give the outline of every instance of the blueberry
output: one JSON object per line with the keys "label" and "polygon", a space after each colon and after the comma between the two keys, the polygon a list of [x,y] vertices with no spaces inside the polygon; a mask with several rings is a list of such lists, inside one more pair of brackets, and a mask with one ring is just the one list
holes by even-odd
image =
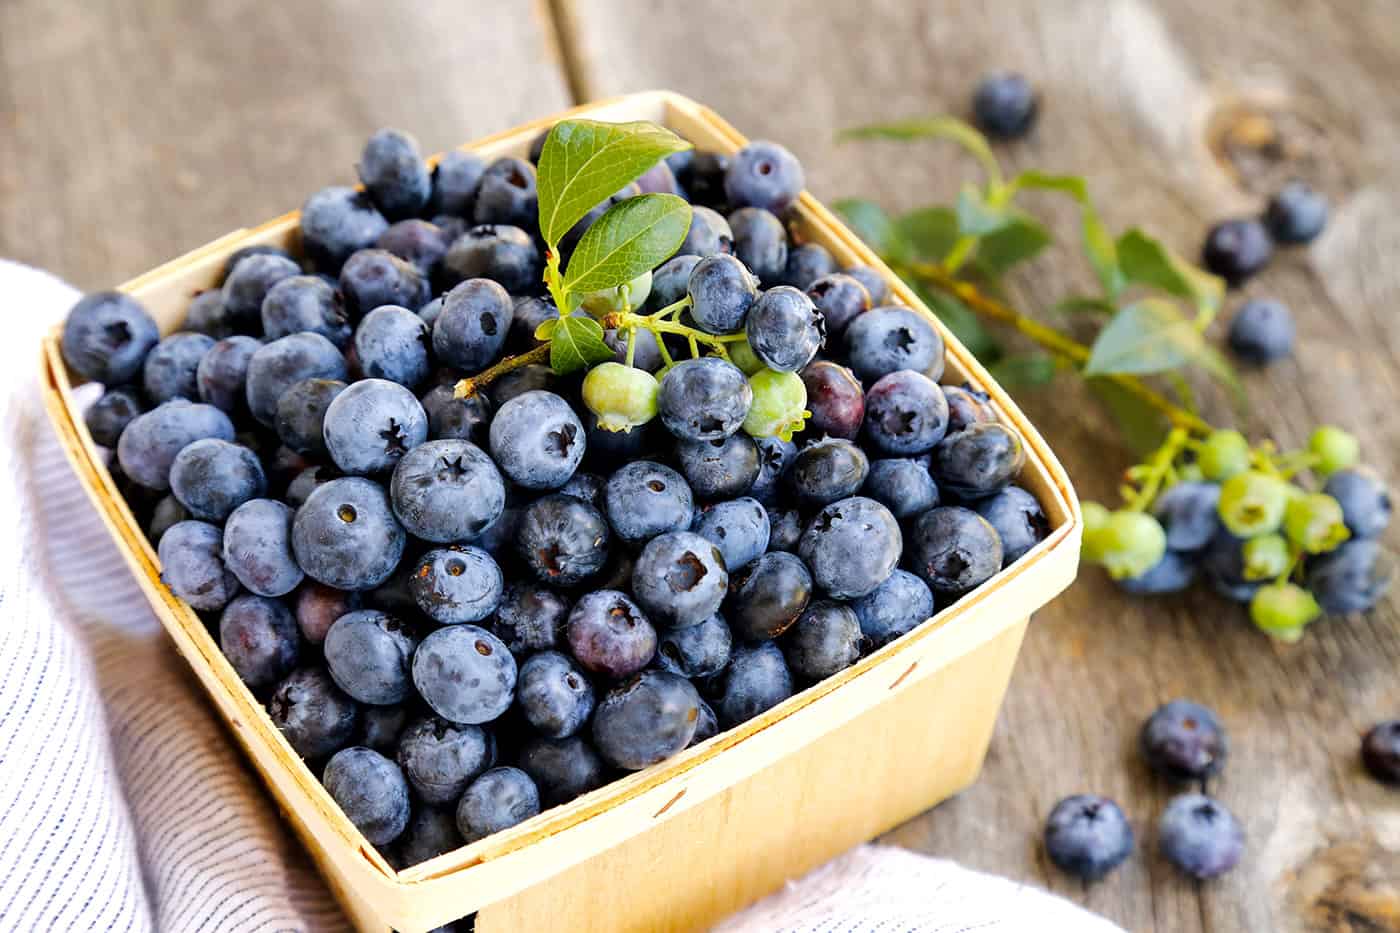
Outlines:
{"label": "blueberry", "polygon": [[[317,647],[322,645],[329,629],[339,617],[360,608],[358,594],[340,590],[309,581],[297,590],[293,602],[293,611],[304,640]],[[227,540],[224,548],[229,547]]]}
{"label": "blueberry", "polygon": [[485,162],[476,154],[459,150],[451,150],[444,154],[431,172],[431,188],[430,205],[434,213],[448,214],[458,217],[470,217],[479,184],[485,169]]}
{"label": "blueberry", "polygon": [[1245,303],[1232,318],[1228,335],[1228,344],[1233,353],[1241,359],[1255,365],[1264,366],[1292,354],[1295,337],[1295,326],[1290,310],[1279,301],[1265,299],[1255,299]]}
{"label": "blueberry", "polygon": [[[689,156],[689,163],[678,170],[673,166],[678,179],[689,193],[693,203],[719,208],[725,204],[727,197],[724,190],[725,180],[732,161],[727,153],[691,150],[679,155],[683,159]],[[674,155],[669,157],[667,161],[678,158]]]}
{"label": "blueberry", "polygon": [[702,206],[693,207],[690,226],[686,237],[676,252],[677,256],[690,255],[705,257],[733,253],[733,233],[726,219],[720,214],[712,209]]}
{"label": "blueberry", "polygon": [[330,457],[339,469],[350,475],[363,475],[386,472],[394,468],[406,453],[426,441],[428,430],[427,416],[413,393],[400,384],[380,379],[366,379],[354,383],[335,398],[327,409],[324,418],[323,435]]}
{"label": "blueberry", "polygon": [[1014,139],[1024,136],[1033,127],[1038,111],[1038,96],[1030,84],[1023,76],[1014,73],[998,72],[984,77],[979,83],[973,96],[973,115],[976,125],[987,135],[997,139]]}
{"label": "blueberry", "polygon": [[693,512],[693,495],[684,478],[669,467],[646,461],[636,461],[625,466],[610,477],[604,490],[604,507],[609,524],[621,539],[631,545],[639,545],[660,534],[689,529]]}
{"label": "blueberry", "polygon": [[360,723],[355,744],[366,746],[384,754],[396,754],[400,736],[409,721],[409,710],[404,705],[389,705],[387,706],[363,706],[360,711]]}
{"label": "blueberry", "polygon": [[471,781],[492,765],[495,755],[491,735],[479,726],[450,723],[434,717],[425,717],[410,723],[399,738],[397,760],[417,797],[425,803],[442,806],[453,803],[459,799]]}
{"label": "blueberry", "polygon": [[526,364],[503,374],[494,380],[486,390],[494,407],[498,409],[514,398],[527,392],[539,390],[558,393],[560,382],[559,378],[549,366],[541,364]]}
{"label": "blueberry", "polygon": [[644,668],[654,656],[657,643],[656,631],[638,606],[622,592],[611,590],[598,590],[583,595],[571,610],[567,625],[567,638],[573,656],[586,670],[615,678],[626,677]]}
{"label": "blueberry", "polygon": [[400,703],[411,696],[410,664],[418,643],[406,626],[395,618],[377,610],[358,610],[347,613],[336,620],[327,632],[323,645],[324,654],[331,675],[342,690],[358,701],[372,705],[390,705]]}
{"label": "blueberry", "polygon": [[582,737],[573,736],[565,739],[538,738],[528,743],[522,751],[518,764],[536,783],[544,808],[561,805],[603,785],[607,779],[605,767],[597,753]]}
{"label": "blueberry", "polygon": [[609,533],[607,524],[599,510],[583,500],[569,495],[555,494],[542,497],[525,508],[517,534],[517,546],[523,559],[540,581],[557,586],[573,586],[600,572],[606,563],[609,552]]}
{"label": "blueberry", "polygon": [[222,288],[222,298],[225,316],[238,332],[256,332],[261,322],[261,309],[270,290],[281,281],[302,275],[298,264],[285,256],[273,254],[257,254],[246,257],[233,267]]}
{"label": "blueberry", "polygon": [[798,554],[810,569],[817,586],[835,599],[855,599],[867,595],[887,579],[898,563],[903,543],[898,523],[889,510],[875,500],[857,496],[831,503],[822,509],[807,526],[799,542]]}
{"label": "blueberry", "polygon": [[541,734],[553,738],[565,738],[578,732],[589,719],[596,704],[593,689],[584,673],[567,657],[558,651],[546,650],[532,655],[521,665],[517,685],[518,704],[527,722]]}
{"label": "blueberry", "polygon": [[238,579],[225,565],[222,558],[222,535],[218,527],[201,521],[187,520],[172,525],[161,537],[158,551],[161,568],[161,579],[174,594],[198,610],[210,611],[222,609],[239,589]]}
{"label": "blueberry", "polygon": [[1223,278],[1231,286],[1239,285],[1262,269],[1272,257],[1272,245],[1268,234],[1263,225],[1254,219],[1235,219],[1221,222],[1212,227],[1207,235],[1203,249],[1202,260],[1207,270]]}
{"label": "blueberry", "polygon": [[442,261],[442,274],[451,283],[476,278],[484,278],[496,281],[510,293],[525,293],[539,288],[543,267],[539,249],[528,233],[516,226],[487,224],[471,227],[452,243]]}
{"label": "blueberry", "polygon": [[123,293],[110,291],[85,295],[70,309],[64,323],[61,341],[61,352],[69,367],[84,378],[111,386],[131,382],[140,370],[147,355],[160,339],[157,325],[140,303]]}
{"label": "blueberry", "polygon": [[1345,542],[1333,551],[1309,559],[1306,565],[1306,583],[1324,611],[1333,614],[1369,611],[1389,591],[1393,578],[1393,561],[1376,539],[1357,539]]}
{"label": "blueberry", "polygon": [[278,281],[267,293],[261,305],[260,316],[265,339],[272,340],[302,332],[312,332],[321,334],[342,350],[348,346],[353,332],[339,292],[324,280],[316,276],[294,275]]}
{"label": "blueberry", "polygon": [[439,543],[465,541],[481,535],[500,515],[505,505],[505,486],[495,465],[483,451],[467,440],[443,439],[428,442],[413,448],[397,463],[390,484],[390,494],[395,513],[408,532],[421,539]]}
{"label": "blueberry", "polygon": [[477,224],[507,224],[528,229],[538,223],[538,215],[535,168],[529,162],[515,157],[502,157],[490,163],[483,172],[477,191],[473,215]]}
{"label": "blueberry", "polygon": [[853,277],[864,286],[869,296],[870,306],[881,306],[889,296],[889,286],[883,275],[872,267],[865,265],[850,266],[843,270],[843,274]]}
{"label": "blueberry", "polygon": [[777,286],[763,293],[749,310],[745,326],[749,345],[757,357],[770,368],[779,371],[794,372],[803,368],[813,359],[825,340],[824,322],[808,295],[791,286]]}
{"label": "blueberry", "polygon": [[673,194],[684,197],[685,193],[681,188],[670,165],[664,159],[657,163],[637,178],[636,184],[641,193],[654,193]]}
{"label": "blueberry", "polygon": [[699,705],[699,716],[695,732],[690,743],[692,747],[718,734],[720,729],[717,715],[711,706],[701,697]]}
{"label": "blueberry", "polygon": [[755,645],[736,646],[725,674],[720,694],[715,705],[721,723],[727,727],[735,726],[757,716],[791,696],[794,690],[791,674],[781,651],[775,642],[767,641]]}
{"label": "blueberry", "polygon": [[847,326],[844,337],[851,369],[859,379],[871,383],[883,376],[899,370],[914,370],[936,381],[942,374],[944,366],[944,346],[942,338],[930,322],[917,312],[899,306],[882,306],[859,315]]}
{"label": "blueberry", "polygon": [[508,585],[489,627],[519,660],[532,653],[554,648],[561,645],[570,607],[564,597],[549,588],[532,583],[518,581]]}
{"label": "blueberry", "polygon": [[615,767],[627,770],[640,770],[665,759],[686,748],[694,734],[699,718],[699,696],[686,678],[665,671],[646,670],[611,690],[599,702],[593,718],[592,733],[595,746],[603,759]]}
{"label": "blueberry", "polygon": [[513,306],[510,296],[500,284],[484,277],[463,281],[444,296],[443,310],[431,329],[433,351],[446,364],[468,372],[476,372],[494,361],[503,348],[513,320]]}
{"label": "blueberry", "polygon": [[750,206],[780,212],[796,199],[806,182],[800,161],[787,149],[781,145],[770,141],[753,141],[734,155],[724,178],[724,190],[730,204],[736,207]]}
{"label": "blueberry", "polygon": [[1200,880],[1215,878],[1234,868],[1242,855],[1245,841],[1243,831],[1233,815],[1217,801],[1202,794],[1182,794],[1169,801],[1160,819],[1158,831],[1162,855],[1188,875]]}
{"label": "blueberry", "polygon": [[145,411],[145,406],[138,391],[129,387],[119,387],[107,391],[84,412],[84,422],[94,441],[102,447],[115,448],[122,432],[128,424]]}
{"label": "blueberry", "polygon": [[1179,781],[1203,780],[1220,772],[1226,761],[1229,745],[1224,729],[1213,711],[1199,704],[1187,700],[1177,699],[1162,705],[1145,721],[1139,736],[1139,747],[1147,763],[1155,772]]}
{"label": "blueberry", "polygon": [[372,845],[387,845],[403,833],[409,822],[410,806],[408,785],[400,768],[393,762],[373,750],[358,746],[341,750],[330,759],[323,774],[322,781],[330,795],[350,820]]}
{"label": "blueberry", "polygon": [[410,588],[419,607],[430,618],[441,625],[480,621],[493,613],[500,602],[504,581],[500,568],[489,554],[479,548],[463,545],[428,551],[418,561],[410,580]]}
{"label": "blueberry", "polygon": [[295,258],[283,248],[268,244],[254,244],[247,246],[241,247],[230,254],[225,260],[221,273],[220,282],[226,281],[238,264],[244,259],[251,256],[260,255],[276,256],[287,259]]}
{"label": "blueberry", "polygon": [[473,781],[461,798],[456,811],[457,826],[465,841],[470,843],[525,821],[540,812],[540,794],[533,780],[522,770],[512,767],[500,767],[488,771]]}
{"label": "blueberry", "polygon": [[782,280],[782,284],[794,287],[805,292],[809,291],[816,282],[835,272],[835,263],[829,251],[819,243],[804,243],[790,249]]}
{"label": "blueberry", "polygon": [[268,703],[269,714],[275,726],[282,732],[295,752],[304,759],[321,760],[350,744],[356,731],[358,716],[358,705],[337,687],[323,668],[302,668],[291,673],[278,686]]}
{"label": "blueberry", "polygon": [[385,250],[371,248],[357,251],[346,260],[339,273],[339,285],[346,311],[355,320],[380,306],[391,305],[415,309],[427,303],[431,297],[429,280],[412,265]]}
{"label": "blueberry", "polygon": [[296,513],[293,524],[292,542],[298,565],[313,579],[330,586],[350,590],[372,589],[387,580],[397,566],[406,542],[406,534],[391,510],[389,499],[379,484],[358,476],[331,480],[313,491]]}
{"label": "blueberry", "polygon": [[168,529],[180,522],[190,518],[186,509],[171,495],[167,495],[159,500],[156,504],[147,527],[149,539],[153,545],[158,545],[160,539]]}
{"label": "blueberry", "polygon": [[[1262,581],[1249,581],[1244,578],[1243,540],[1235,537],[1222,528],[1200,554],[1200,567],[1216,590],[1228,599],[1247,604],[1262,585]],[[1190,581],[1191,562],[1184,556],[1168,567],[1154,568],[1160,576],[1152,582],[1173,583],[1184,581],[1182,588]]]}
{"label": "blueberry", "polygon": [[433,388],[420,399],[429,420],[429,437],[435,439],[457,439],[470,441],[478,445],[486,445],[491,415],[491,405],[485,394],[480,392],[468,398],[455,398],[453,386],[444,385]]}
{"label": "blueberry", "polygon": [[400,221],[390,226],[376,241],[375,248],[384,250],[413,265],[420,273],[431,281],[450,243],[446,233],[437,225],[425,220],[414,218]]}
{"label": "blueberry", "polygon": [[283,499],[292,507],[299,508],[316,489],[334,479],[341,478],[341,474],[332,467],[326,466],[312,466],[302,470],[287,484]]}
{"label": "blueberry", "polygon": [[584,472],[577,472],[558,490],[561,494],[575,497],[600,510],[603,505],[603,496],[605,480],[597,474]]}
{"label": "blueberry", "polygon": [[752,563],[768,549],[770,534],[770,524],[767,510],[756,499],[746,497],[715,503],[703,509],[694,525],[694,532],[710,541],[719,551],[727,571],[736,571]]}
{"label": "blueberry", "polygon": [[856,439],[864,422],[866,411],[866,399],[860,384],[849,369],[832,362],[821,360],[812,363],[802,370],[801,376],[807,392],[807,406],[811,413],[806,429],[815,437],[827,436],[849,440]]}
{"label": "blueberry", "polygon": [[326,455],[323,429],[325,414],[331,403],[347,386],[346,382],[330,379],[307,379],[295,384],[286,390],[278,401],[273,425],[282,443],[299,454]]}
{"label": "blueberry", "polygon": [[806,287],[807,294],[824,320],[828,338],[837,338],[843,335],[851,321],[872,307],[871,298],[864,284],[852,275],[840,273],[829,273],[813,279]]}
{"label": "blueberry", "polygon": [[1344,522],[1354,538],[1361,539],[1379,537],[1388,525],[1392,511],[1391,497],[1384,483],[1373,471],[1363,468],[1351,468],[1337,471],[1328,476],[1323,492],[1338,501],[1342,509]]}
{"label": "blueberry", "polygon": [[1362,761],[1368,772],[1380,782],[1400,786],[1400,720],[1390,720],[1376,724],[1364,736],[1361,748]]}
{"label": "blueberry", "polygon": [[177,397],[192,400],[198,400],[196,372],[202,358],[215,342],[213,338],[203,334],[186,332],[173,334],[161,340],[147,355],[143,368],[143,386],[147,397],[157,404]]}
{"label": "blueberry", "polygon": [[995,411],[991,406],[988,395],[966,384],[962,386],[943,385],[942,389],[949,408],[949,423],[946,435],[958,433],[970,425],[978,423],[993,423],[998,420]]}
{"label": "blueberry", "polygon": [[882,504],[899,520],[910,518],[939,505],[939,490],[925,467],[912,459],[888,459],[871,462],[869,473],[861,490],[862,494]]}
{"label": "blueberry", "polygon": [[694,493],[705,499],[731,498],[748,492],[760,472],[760,458],[757,445],[748,435],[740,433],[726,438],[709,441],[681,441],[677,443],[677,457],[682,470]]}
{"label": "blueberry", "polygon": [[780,219],[771,212],[760,207],[748,206],[729,214],[728,221],[734,236],[734,253],[765,287],[779,285],[785,273],[789,248],[787,234]]}
{"label": "blueberry", "polygon": [[687,296],[690,279],[696,266],[703,260],[701,256],[690,254],[673,256],[653,272],[652,283],[645,310],[650,313],[664,309]]}
{"label": "blueberry", "polygon": [[117,458],[123,471],[133,481],[149,489],[164,491],[170,488],[170,471],[177,454],[187,445],[203,438],[215,438],[231,442],[235,436],[233,426],[226,414],[211,405],[191,403],[183,399],[175,399],[137,417],[129,423],[118,439]]}
{"label": "blueberry", "polygon": [[1001,541],[992,525],[975,512],[962,507],[948,506],[933,509],[919,517],[911,527],[910,558],[913,570],[940,596],[955,597],[974,589],[1001,569],[1003,553]]}
{"label": "blueberry", "polygon": [[1019,473],[1025,462],[1024,448],[1018,434],[998,423],[973,424],[957,434],[949,435],[934,449],[930,471],[942,491],[967,499],[977,499],[991,495],[1008,485]]}
{"label": "blueberry", "polygon": [[1307,243],[1314,239],[1326,225],[1328,210],[1326,200],[1322,194],[1303,182],[1295,180],[1285,184],[1269,202],[1264,215],[1264,222],[1276,242],[1284,244]]}
{"label": "blueberry", "polygon": [[304,574],[295,561],[291,546],[291,528],[294,512],[287,504],[269,499],[252,499],[237,507],[228,517],[223,534],[223,557],[225,566],[238,578],[245,588],[258,595],[271,597],[284,596],[301,584]]}
{"label": "blueberry", "polygon": [[574,473],[583,457],[585,442],[582,422],[564,399],[550,392],[536,390],[527,392],[512,399],[498,409],[492,421],[489,432],[491,453],[503,473],[514,482],[529,489],[555,489],[563,485]]}
{"label": "blueberry", "polygon": [[940,387],[926,376],[910,370],[900,370],[881,377],[866,393],[864,426],[870,442],[878,449],[891,455],[906,456],[922,454],[932,449],[945,435],[949,419],[948,404]]}
{"label": "blueberry", "polygon": [[344,357],[331,341],[319,334],[304,332],[277,339],[257,349],[249,359],[246,375],[246,399],[253,416],[262,424],[270,426],[274,423],[277,403],[285,391],[297,383],[310,378],[346,380],[347,369]]}
{"label": "blueberry", "polygon": [[[395,841],[393,863],[402,868],[410,867],[461,847],[464,843],[456,825],[455,816],[451,809],[420,804],[414,807],[406,831]],[[450,925],[446,933],[453,933]]]}
{"label": "blueberry", "polygon": [[655,661],[664,670],[689,678],[709,678],[721,672],[729,662],[732,650],[732,636],[728,625],[723,617],[716,613],[697,624],[672,630],[661,636]]}
{"label": "blueberry", "polygon": [[755,438],[759,453],[759,474],[749,488],[749,495],[766,505],[774,501],[778,495],[779,487],[797,454],[797,447],[792,441],[774,437]]}
{"label": "blueberry", "polygon": [[414,216],[426,206],[431,192],[431,180],[416,139],[407,133],[391,129],[381,129],[371,136],[363,149],[357,169],[361,181],[373,200],[385,217],[395,220]]}
{"label": "blueberry", "polygon": [[1131,853],[1135,843],[1133,831],[1121,809],[1115,802],[1105,797],[1085,794],[1067,797],[1058,802],[1047,819],[1044,834],[1046,853],[1055,864],[1065,871],[1087,881],[1099,880],[1122,863]]}
{"label": "blueberry", "polygon": [[1010,565],[1045,538],[1049,531],[1048,519],[1035,496],[1021,487],[1012,485],[972,506],[995,529],[1002,544],[1004,566]]}
{"label": "blueberry", "polygon": [[846,440],[835,438],[827,438],[807,445],[799,451],[788,474],[788,483],[794,494],[804,506],[819,507],[854,495],[865,483],[869,470],[869,459],[861,448]]}
{"label": "blueberry", "polygon": [[507,506],[496,521],[489,526],[470,543],[501,559],[508,553],[508,549],[518,537],[518,532],[523,516],[523,509]]}
{"label": "blueberry", "polygon": [[661,382],[658,407],[662,422],[676,437],[689,440],[713,440],[729,436],[739,429],[752,404],[753,392],[741,371],[728,362],[712,357],[682,361],[669,370]]}
{"label": "blueberry", "polygon": [[904,570],[897,569],[873,591],[854,601],[852,607],[864,636],[872,648],[878,648],[903,635],[931,617],[934,611],[934,598],[928,586],[918,577]]}
{"label": "blueberry", "polygon": [[353,253],[371,246],[388,227],[388,223],[365,192],[346,187],[332,186],[313,194],[303,205],[300,218],[301,240],[306,253],[320,270],[335,274]]}
{"label": "blueberry", "polygon": [[646,544],[637,560],[632,577],[632,590],[637,601],[650,618],[667,627],[681,627],[697,624],[715,613],[725,597],[729,580],[721,551],[707,539],[695,533],[681,531],[660,535]]}
{"label": "blueberry", "polygon": [[196,381],[199,400],[217,407],[230,414],[240,415],[247,410],[246,378],[251,358],[262,345],[258,340],[245,336],[233,336],[218,340],[202,357],[196,369]]}
{"label": "blueberry", "polygon": [[437,714],[454,723],[478,724],[497,719],[512,703],[517,676],[516,663],[504,644],[488,631],[474,625],[460,624],[441,628],[426,636],[414,654],[412,667],[414,684],[422,697]]}
{"label": "blueberry", "polygon": [[812,596],[813,578],[806,565],[795,555],[784,552],[769,552],[747,567],[736,571],[732,578],[733,586],[730,608],[726,610],[731,621],[734,634],[751,641],[775,638],[792,626],[806,608]]}
{"label": "blueberry", "polygon": [[512,316],[506,344],[517,352],[523,352],[540,345],[541,341],[537,340],[534,335],[539,326],[547,320],[556,320],[560,317],[557,307],[549,300],[535,296],[521,296],[512,299]]}
{"label": "blueberry", "polygon": [[1222,528],[1217,514],[1221,488],[1218,484],[1195,481],[1183,481],[1175,484],[1161,494],[1153,505],[1152,511],[1166,532],[1168,549],[1183,552],[1194,552],[1206,547]]}
{"label": "blueberry", "polygon": [[685,287],[692,303],[688,313],[698,328],[712,334],[730,334],[741,330],[758,295],[757,284],[739,259],[727,254],[716,254],[700,260],[693,267]]}
{"label": "blueberry", "polygon": [[414,312],[402,307],[387,305],[371,310],[361,321],[355,332],[354,347],[364,377],[393,381],[411,388],[425,381],[432,371],[430,330],[425,322]]}
{"label": "blueberry", "polygon": [[270,687],[290,673],[296,663],[299,650],[299,632],[291,612],[281,601],[251,594],[243,594],[234,598],[224,607],[219,624],[219,640],[221,649],[240,678],[253,690]]}
{"label": "blueberry", "polygon": [[235,324],[230,319],[223,305],[222,289],[218,287],[197,291],[191,301],[180,329],[184,331],[203,333],[219,340],[236,334]]}

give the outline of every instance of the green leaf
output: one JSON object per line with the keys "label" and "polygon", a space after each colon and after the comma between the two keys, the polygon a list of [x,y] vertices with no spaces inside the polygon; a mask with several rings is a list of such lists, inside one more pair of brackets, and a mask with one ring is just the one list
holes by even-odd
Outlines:
{"label": "green leaf", "polygon": [[670,131],[651,122],[611,123],[578,119],[561,121],[552,128],[543,147],[537,171],[537,184],[540,230],[547,244],[554,248],[572,226],[591,210],[647,171],[666,155],[691,148],[691,144]]}
{"label": "green leaf", "polygon": [[974,312],[955,297],[946,293],[928,288],[913,280],[910,285],[924,302],[953,334],[973,355],[982,360],[992,359],[1000,354],[1000,347]]}
{"label": "green leaf", "polygon": [[1211,318],[1218,311],[1223,300],[1225,288],[1222,280],[1188,263],[1169,251],[1161,242],[1137,229],[1132,229],[1120,236],[1116,244],[1119,265],[1126,281],[1153,286],[1177,297],[1191,301]]}
{"label": "green leaf", "polygon": [[957,200],[957,218],[959,234],[967,236],[979,237],[996,231],[1006,226],[1011,217],[1006,208],[992,204],[984,198],[980,189],[970,183],[962,185]]}
{"label": "green leaf", "polygon": [[1124,288],[1124,277],[1119,264],[1115,243],[1095,211],[1086,202],[1082,211],[1082,228],[1085,251],[1106,294],[1111,301],[1116,301]]}
{"label": "green leaf", "polygon": [[842,199],[833,205],[853,231],[883,258],[892,263],[902,262],[909,258],[912,248],[896,224],[880,206],[870,201],[861,199]]}
{"label": "green leaf", "polygon": [[1167,434],[1169,427],[1164,415],[1111,380],[1100,378],[1088,379],[1089,389],[1105,404],[1125,443],[1137,455],[1146,456],[1158,448]]}
{"label": "green leaf", "polygon": [[1205,343],[1200,332],[1189,319],[1183,316],[1176,305],[1163,299],[1148,298],[1125,307],[1114,316],[1098,335],[1084,370],[1086,375],[1100,375],[1112,373],[1147,374],[1174,369],[1200,356]]}
{"label": "green leaf", "polygon": [[985,137],[971,125],[953,117],[939,116],[863,126],[846,130],[838,134],[838,140],[883,139],[906,141],[930,138],[946,139],[956,143],[973,155],[981,164],[990,182],[994,185],[1000,185],[1000,167]]}
{"label": "green leaf", "polygon": [[1052,236],[1046,228],[1031,216],[1018,211],[1012,211],[1005,226],[982,237],[979,242],[975,260],[977,267],[994,279],[999,278],[1017,263],[1030,259],[1041,252],[1052,240]]}
{"label": "green leaf", "polygon": [[577,245],[565,271],[564,286],[571,292],[586,292],[618,286],[655,267],[674,254],[684,240],[690,225],[691,207],[683,198],[669,194],[646,194],[625,200],[613,206],[589,227]]}
{"label": "green leaf", "polygon": [[914,258],[936,262],[941,261],[959,237],[957,214],[950,207],[934,206],[914,210],[899,216],[893,221],[894,233],[903,243],[907,243]]}
{"label": "green leaf", "polygon": [[584,369],[594,364],[614,358],[614,352],[603,340],[604,331],[600,324],[591,318],[580,315],[560,318],[543,322],[536,330],[536,338],[549,340],[551,367],[559,376]]}
{"label": "green leaf", "polygon": [[1054,359],[1047,354],[1031,354],[1007,356],[988,366],[989,371],[995,380],[1005,388],[1030,388],[1044,386],[1053,380],[1057,368]]}
{"label": "green leaf", "polygon": [[1053,175],[1034,170],[1029,170],[1021,173],[1012,179],[1008,184],[1012,191],[1023,189],[1055,190],[1069,194],[1082,204],[1089,204],[1086,180],[1082,176]]}
{"label": "green leaf", "polygon": [[1110,315],[1116,313],[1117,309],[1113,304],[1101,298],[1086,296],[1077,296],[1064,299],[1053,306],[1053,310],[1062,313],[1076,314],[1081,313],[1092,313]]}

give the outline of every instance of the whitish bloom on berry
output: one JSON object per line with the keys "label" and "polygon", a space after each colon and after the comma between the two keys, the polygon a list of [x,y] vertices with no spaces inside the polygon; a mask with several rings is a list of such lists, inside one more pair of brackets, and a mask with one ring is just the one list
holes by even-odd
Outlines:
{"label": "whitish bloom on berry", "polygon": [[590,370],[583,381],[582,392],[584,403],[597,417],[599,427],[612,432],[624,432],[648,422],[657,415],[657,403],[659,383],[656,377],[646,371],[615,362],[605,362]]}

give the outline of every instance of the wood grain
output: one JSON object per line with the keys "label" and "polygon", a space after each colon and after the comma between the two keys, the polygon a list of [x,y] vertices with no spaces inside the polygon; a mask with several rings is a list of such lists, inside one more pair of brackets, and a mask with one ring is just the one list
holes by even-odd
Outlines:
{"label": "wood grain", "polygon": [[[1335,422],[1363,436],[1367,459],[1392,478],[1400,475],[1400,420],[1393,409],[1400,383],[1400,263],[1400,166],[1394,158],[1400,138],[1400,37],[1391,4],[1116,0],[911,3],[889,0],[860,3],[574,0],[576,55],[595,94],[666,85],[712,105],[749,134],[782,140],[802,156],[817,197],[869,196],[894,209],[949,201],[976,167],[939,143],[834,145],[833,130],[876,120],[964,110],[977,75],[994,67],[1030,74],[1045,94],[1041,125],[1028,141],[998,150],[1009,165],[1086,174],[1110,227],[1142,226],[1193,256],[1211,220],[1256,211],[1279,180],[1298,174],[1324,186],[1336,205],[1329,229],[1310,249],[1286,251],[1244,294],[1279,297],[1293,307],[1300,330],[1297,358],[1246,376],[1253,409],[1241,419],[1208,392],[1209,415],[1294,446],[1320,421]],[[893,842],[1050,887],[1135,930],[1400,930],[1400,897],[1393,872],[1400,846],[1400,797],[1368,781],[1357,763],[1358,734],[1374,719],[1400,714],[1400,636],[1394,599],[1370,615],[1318,623],[1298,646],[1278,646],[1252,631],[1241,609],[1203,592],[1146,602],[1121,596],[1096,572],[1090,571],[1032,623],[982,780],[964,795],[887,835]],[[1241,869],[1211,886],[1185,882],[1155,853],[1155,818],[1174,789],[1150,778],[1135,756],[1135,729],[1157,703],[1184,694],[1216,706],[1233,732],[1232,762],[1211,788],[1244,820],[1250,847]],[[1082,789],[1107,793],[1122,802],[1138,830],[1139,854],[1106,882],[1085,888],[1049,867],[1036,838],[1041,821],[1056,798]],[[1018,396],[1088,497],[1109,497],[1130,457],[1114,448],[1112,429],[1081,387],[1063,377],[1052,388]],[[1035,262],[1015,283],[1017,303],[1037,310],[1091,282],[1083,261],[1061,250]],[[1074,211],[1049,197],[1029,200],[1072,242]]]}

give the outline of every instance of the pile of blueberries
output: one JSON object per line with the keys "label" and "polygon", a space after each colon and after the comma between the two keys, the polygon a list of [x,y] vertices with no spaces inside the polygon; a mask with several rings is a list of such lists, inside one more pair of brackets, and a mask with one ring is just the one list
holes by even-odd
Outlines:
{"label": "pile of blueberries", "polygon": [[[461,399],[453,383],[534,346],[537,325],[559,314],[542,289],[535,170],[542,138],[529,159],[451,152],[430,171],[410,136],[383,130],[370,140],[358,165],[364,188],[327,187],[303,206],[299,258],[272,246],[247,247],[229,257],[222,285],[194,296],[181,331],[165,337],[133,298],[112,291],[85,296],[68,315],[61,346],[72,370],[107,387],[85,417],[93,439],[115,450],[113,476],[158,547],[164,582],[208,621],[232,666],[365,837],[404,867],[493,833],[748,720],[906,633],[1028,552],[1049,530],[1036,497],[1012,483],[1025,462],[1022,443],[975,388],[941,385],[945,350],[938,331],[917,312],[888,302],[885,281],[869,267],[838,269],[828,250],[790,235],[784,211],[803,184],[800,164],[782,147],[760,142],[737,155],[686,151],[657,164],[636,190],[683,192],[696,207],[680,253],[653,271],[645,308],[663,308],[689,293],[696,312],[729,314],[729,332],[765,311],[747,330],[757,370],[706,356],[660,371],[659,418],[639,426],[584,404],[583,373],[561,378],[544,365],[521,365]],[[762,364],[800,374],[810,417],[793,441],[745,433]],[[632,364],[662,370],[660,347],[637,339]]]}

